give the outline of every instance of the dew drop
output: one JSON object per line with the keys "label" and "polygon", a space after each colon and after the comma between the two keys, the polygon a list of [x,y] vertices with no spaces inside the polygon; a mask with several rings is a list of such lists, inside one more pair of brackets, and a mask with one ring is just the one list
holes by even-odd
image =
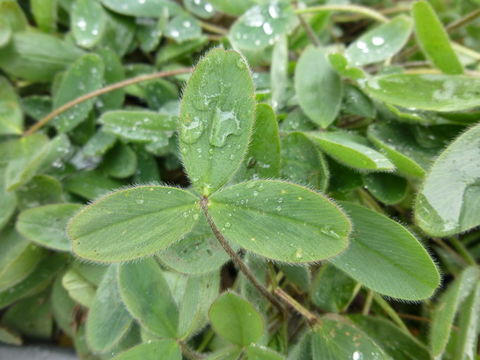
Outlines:
{"label": "dew drop", "polygon": [[180,130],[180,138],[184,143],[192,144],[198,141],[201,136],[203,132],[204,128],[203,122],[201,121],[199,117],[194,117],[193,121],[183,123]]}
{"label": "dew drop", "polygon": [[209,140],[211,145],[218,147],[223,147],[226,143],[227,137],[230,135],[238,135],[241,129],[240,126],[240,122],[233,111],[222,111],[217,107],[213,120],[212,127]]}

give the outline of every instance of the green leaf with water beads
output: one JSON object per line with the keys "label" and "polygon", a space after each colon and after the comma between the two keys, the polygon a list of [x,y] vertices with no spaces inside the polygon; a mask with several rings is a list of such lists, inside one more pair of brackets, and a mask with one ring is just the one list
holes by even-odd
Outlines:
{"label": "green leaf with water beads", "polygon": [[234,48],[244,50],[258,50],[274,44],[282,35],[287,35],[297,25],[297,19],[292,5],[284,1],[272,1],[264,4],[253,6],[238,19],[231,28],[229,37]]}
{"label": "green leaf with water beads", "polygon": [[190,11],[194,15],[204,19],[208,19],[212,18],[215,14],[215,10],[211,2],[207,0],[185,0],[184,3],[185,8]]}
{"label": "green leaf with water beads", "polygon": [[372,77],[363,84],[367,93],[374,98],[389,104],[401,106],[406,108],[444,112],[461,111],[476,107],[480,105],[480,78],[457,75],[427,74],[392,74]]}
{"label": "green leaf with water beads", "polygon": [[99,120],[103,127],[103,131],[113,134],[128,142],[156,142],[161,141],[167,144],[169,139],[177,128],[178,118],[169,114],[146,111],[131,111],[120,110],[103,113]]}
{"label": "green leaf with water beads", "polygon": [[65,228],[70,218],[81,208],[81,204],[53,204],[34,208],[23,211],[19,216],[17,220],[16,227],[19,232],[28,239],[41,246],[62,251],[70,251],[71,247],[70,242],[65,233]]}
{"label": "green leaf with water beads", "polygon": [[215,49],[199,62],[186,87],[182,101],[181,108],[179,136],[180,142],[180,149],[186,171],[196,190],[203,195],[208,195],[223,186],[233,175],[238,168],[246,155],[254,121],[254,113],[255,107],[253,82],[247,65],[242,57],[236,52]]}
{"label": "green leaf with water beads", "polygon": [[179,5],[172,1],[168,0],[100,0],[101,3],[107,8],[120,14],[139,17],[158,17],[162,16],[164,9],[168,10],[171,15],[182,11]]}
{"label": "green leaf with water beads", "polygon": [[338,254],[347,247],[350,230],[350,222],[341,210],[332,202],[322,195],[304,187],[286,182],[271,180],[257,180],[234,185],[212,195],[209,199],[208,209],[212,218],[222,233],[227,239],[256,254],[275,260],[292,263],[301,263],[317,261],[331,257]]}
{"label": "green leaf with water beads", "polygon": [[23,116],[18,97],[10,83],[2,76],[0,76],[0,135],[21,134],[23,129]]}
{"label": "green leaf with water beads", "polygon": [[429,298],[435,291],[440,284],[440,278],[437,268],[428,253],[414,235],[401,225],[383,215],[353,203],[342,202],[341,205],[352,219],[354,230],[350,239],[350,245],[345,252],[330,260],[333,264],[364,285],[384,295],[407,300],[419,300]]}
{"label": "green leaf with water beads", "polygon": [[294,81],[295,81],[295,88],[300,106],[307,116],[314,122],[323,128],[327,128],[335,119],[339,112],[342,99],[343,89],[343,84],[338,74],[334,71],[326,57],[326,51],[320,48],[308,47],[302,54],[296,66]]}
{"label": "green leaf with water beads", "polygon": [[[102,87],[104,72],[104,65],[102,59],[97,55],[91,53],[80,58],[71,65],[63,77],[55,96],[53,100],[53,107],[57,108],[79,97]],[[88,114],[93,107],[94,103],[94,99],[90,99],[77,105],[54,118],[53,124],[59,132],[67,132],[74,128],[87,118]]]}
{"label": "green leaf with water beads", "polygon": [[121,353],[114,358],[114,360],[136,360],[140,359],[145,360],[157,360],[161,353],[162,360],[181,360],[182,356],[181,351],[178,344],[174,340],[166,339],[161,339],[161,340],[145,343],[136,346],[126,351]]}
{"label": "green leaf with water beads", "polygon": [[178,272],[191,275],[195,275],[207,273],[218,269],[230,259],[215,237],[211,229],[208,225],[205,218],[202,216],[194,227],[191,232],[184,236],[181,240],[167,248],[157,256],[164,265]]}
{"label": "green leaf with water beads", "polygon": [[80,46],[86,48],[93,48],[100,40],[106,31],[107,23],[107,18],[101,5],[95,0],[77,0],[72,4],[71,17],[71,30],[76,43]]}
{"label": "green leaf with water beads", "polygon": [[285,104],[288,99],[286,90],[289,85],[288,72],[288,42],[286,36],[281,36],[274,46],[272,53],[272,57],[270,71],[271,95],[271,104],[274,110],[281,109]]}
{"label": "green leaf with water beads", "polygon": [[111,265],[105,274],[98,288],[93,302],[89,310],[89,315],[86,324],[86,337],[89,347],[96,352],[105,352],[113,348],[121,339],[126,334],[132,323],[132,319],[121,299],[117,279],[118,265]]}
{"label": "green leaf with water beads", "polygon": [[327,162],[324,156],[310,139],[302,133],[298,132],[293,132],[282,138],[281,157],[281,174],[284,179],[297,183],[313,187],[322,191],[326,190],[328,186],[330,175]]}
{"label": "green leaf with water beads", "polygon": [[417,40],[425,55],[429,58],[431,62],[443,72],[447,74],[463,74],[463,67],[452,47],[448,35],[433,8],[427,1],[422,0],[414,3],[412,6],[412,13],[415,24],[415,32]]}
{"label": "green leaf with water beads", "polygon": [[396,168],[394,165],[387,157],[370,147],[367,140],[356,134],[339,131],[333,132],[322,132],[308,133],[309,137],[320,147],[322,151],[341,163],[347,166],[361,170],[392,171]]}
{"label": "green leaf with water beads", "polygon": [[360,66],[382,61],[391,57],[401,50],[408,40],[412,30],[412,20],[408,17],[402,15],[393,19],[387,23],[379,26],[369,31],[363,35],[354,42],[349,45],[345,52],[345,54],[352,66]]}
{"label": "green leaf with water beads", "polygon": [[170,20],[165,29],[165,36],[170,38],[175,41],[180,43],[191,40],[198,39],[202,34],[202,30],[198,20],[190,15],[186,13],[179,15]]}
{"label": "green leaf with water beads", "polygon": [[120,294],[128,310],[136,320],[150,332],[160,337],[174,338],[177,336],[178,314],[178,310],[162,271],[159,266],[153,258],[148,258],[139,262],[123,264],[120,265],[118,277]]}
{"label": "green leaf with water beads", "polygon": [[259,341],[263,335],[265,328],[264,320],[261,314],[257,311],[253,305],[236,294],[231,292],[227,292],[220,296],[212,305],[209,312],[209,317],[213,328],[215,332],[232,343],[242,346],[246,346]]}
{"label": "green leaf with water beads", "polygon": [[433,357],[440,357],[444,352],[450,337],[455,316],[459,310],[462,304],[474,288],[480,277],[479,267],[471,266],[464,269],[455,280],[451,283],[446,291],[442,295],[437,303],[432,315],[432,321],[430,329],[430,347]]}
{"label": "green leaf with water beads", "polygon": [[480,225],[480,203],[478,199],[480,195],[480,125],[476,125],[461,135],[444,150],[435,161],[427,175],[415,202],[415,219],[419,226],[427,233],[433,236],[446,236],[463,232]]}
{"label": "green leaf with water beads", "polygon": [[107,262],[127,261],[151,255],[166,248],[180,239],[193,228],[199,217],[198,198],[188,192],[175,188],[160,186],[141,186],[124,190],[107,195],[81,210],[71,221],[67,229],[67,234],[72,239],[73,250],[78,257],[94,261]]}

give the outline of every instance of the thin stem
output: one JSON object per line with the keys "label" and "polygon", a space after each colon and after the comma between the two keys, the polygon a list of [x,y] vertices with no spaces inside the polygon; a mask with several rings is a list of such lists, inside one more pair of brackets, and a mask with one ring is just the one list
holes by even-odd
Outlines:
{"label": "thin stem", "polygon": [[295,11],[297,15],[300,14],[314,13],[324,11],[328,11],[347,12],[360,14],[367,17],[377,20],[377,21],[385,23],[389,21],[389,19],[379,12],[378,12],[367,7],[356,5],[322,5],[318,6],[315,6],[302,9],[298,9]]}
{"label": "thin stem", "polygon": [[373,298],[374,300],[382,309],[397,325],[408,333],[409,333],[409,331],[407,327],[395,310],[390,306],[387,301],[384,300],[381,296],[376,293],[374,293]]}
{"label": "thin stem", "polygon": [[226,35],[228,34],[228,30],[222,27],[205,22],[201,21],[200,22],[200,26],[204,29],[213,33],[225,36]]}
{"label": "thin stem", "polygon": [[471,22],[477,18],[480,17],[480,9],[477,9],[468,14],[461,18],[448,24],[445,28],[447,32],[452,32],[465,25]]}
{"label": "thin stem", "polygon": [[178,343],[184,356],[188,359],[191,360],[199,360],[204,358],[204,355],[198,353],[191,349],[186,343],[182,341],[178,341]]}
{"label": "thin stem", "polygon": [[23,136],[28,136],[41,128],[57,116],[75,106],[81,103],[96,97],[127,86],[141,82],[161,78],[177,75],[188,73],[192,71],[192,68],[183,68],[174,70],[142,75],[115,83],[81,96],[65,104],[54,110],[24,132]]}
{"label": "thin stem", "polygon": [[320,319],[314,314],[304,307],[298,302],[280,288],[276,288],[274,293],[278,296],[286,303],[300,314],[307,319],[311,326],[320,323]]}
{"label": "thin stem", "polygon": [[456,237],[450,237],[449,240],[450,242],[457,251],[465,260],[467,264],[472,265],[476,265],[476,261],[475,260],[467,249],[461,241]]}
{"label": "thin stem", "polygon": [[443,239],[437,238],[432,238],[432,240],[449,253],[461,263],[465,265],[467,265],[468,264],[466,260],[461,256],[451,247],[442,240]]}
{"label": "thin stem", "polygon": [[200,202],[200,204],[209,225],[216,238],[235,264],[240,270],[255,287],[264,297],[268,300],[283,314],[285,313],[285,309],[282,303],[265,288],[255,277],[251,272],[247,266],[234,250],[230,246],[227,241],[214,222],[210,215],[208,211],[208,199],[204,197]]}
{"label": "thin stem", "polygon": [[362,315],[367,315],[370,313],[371,305],[372,305],[374,292],[372,290],[368,290],[367,295],[362,311]]}

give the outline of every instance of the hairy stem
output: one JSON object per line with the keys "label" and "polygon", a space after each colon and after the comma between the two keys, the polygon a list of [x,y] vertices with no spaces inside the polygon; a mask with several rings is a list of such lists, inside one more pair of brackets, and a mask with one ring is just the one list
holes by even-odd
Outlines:
{"label": "hairy stem", "polygon": [[307,319],[310,325],[314,325],[320,323],[320,319],[314,314],[304,307],[289,295],[280,288],[276,288],[274,293],[278,296],[286,303],[300,314]]}
{"label": "hairy stem", "polygon": [[193,68],[183,68],[180,69],[143,75],[128,79],[112,84],[79,97],[65,104],[54,110],[24,132],[23,136],[28,136],[41,128],[57,116],[77,105],[81,103],[96,97],[127,86],[138,83],[150,80],[172,76],[192,72]]}
{"label": "hairy stem", "polygon": [[374,292],[372,290],[368,290],[364,305],[362,311],[362,315],[367,315],[370,313],[371,305],[372,305]]}
{"label": "hairy stem", "polygon": [[208,198],[204,197],[200,202],[201,207],[204,213],[208,223],[218,241],[230,257],[235,264],[240,270],[255,287],[255,288],[283,314],[285,313],[285,309],[282,303],[259,282],[240,257],[230,246],[227,241],[214,222],[210,215],[208,211]]}
{"label": "hairy stem", "polygon": [[356,5],[321,5],[319,6],[315,6],[302,9],[298,9],[295,11],[297,15],[300,14],[314,13],[322,11],[327,11],[346,12],[355,13],[377,20],[377,21],[385,23],[389,21],[389,19],[379,12],[378,12],[367,7]]}
{"label": "hairy stem", "polygon": [[203,355],[196,352],[189,347],[186,343],[182,341],[178,341],[178,343],[184,356],[188,359],[191,360],[199,360],[204,358],[204,356]]}

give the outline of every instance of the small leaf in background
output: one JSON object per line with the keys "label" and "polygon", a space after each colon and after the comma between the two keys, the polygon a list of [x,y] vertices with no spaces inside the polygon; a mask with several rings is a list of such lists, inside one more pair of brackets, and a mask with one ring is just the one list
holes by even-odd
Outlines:
{"label": "small leaf in background", "polygon": [[235,175],[235,179],[241,180],[264,178],[273,178],[279,176],[280,166],[280,141],[278,123],[273,109],[268,104],[258,104],[255,113],[255,121],[247,155],[240,168]]}
{"label": "small leaf in background", "polygon": [[83,276],[80,271],[72,267],[66,271],[61,280],[62,287],[67,291],[69,297],[74,300],[83,306],[90,308],[95,298],[96,290],[96,286]]}
{"label": "small leaf in background", "polygon": [[456,313],[459,311],[461,305],[473,290],[480,277],[480,273],[478,267],[471,266],[464,269],[460,275],[451,283],[446,291],[442,295],[437,303],[432,316],[432,321],[430,329],[430,348],[433,356],[438,357],[442,355],[449,340]]}
{"label": "small leaf in background", "polygon": [[30,0],[30,7],[36,23],[40,29],[46,32],[54,32],[57,26],[58,10],[58,0]]}
{"label": "small leaf in background", "polygon": [[94,261],[107,262],[125,261],[147,256],[166,248],[190,231],[199,218],[198,199],[190,193],[176,188],[157,186],[141,186],[116,192],[101,198],[85,208],[72,218],[67,229],[67,233],[72,241],[73,251],[80,257]]}
{"label": "small leaf in background", "polygon": [[331,312],[342,312],[351,303],[358,290],[357,282],[342,271],[329,264],[324,264],[313,281],[311,291],[311,299],[314,304],[324,311]]}
{"label": "small leaf in background", "polygon": [[283,360],[286,358],[280,354],[270,349],[270,348],[254,344],[252,344],[247,347],[245,352],[246,354],[246,359],[249,360]]}
{"label": "small leaf in background", "polygon": [[159,337],[175,338],[177,336],[178,314],[177,307],[170,292],[168,285],[159,266],[154,259],[150,258],[135,263],[121,264],[119,268],[119,274],[118,278],[121,297],[128,310],[137,321],[149,331]]}
{"label": "small leaf in background", "polygon": [[28,183],[15,192],[18,200],[18,209],[23,210],[49,204],[60,203],[64,201],[64,197],[62,185],[58,179],[48,175],[37,175]]}
{"label": "small leaf in background", "polygon": [[128,331],[132,323],[132,318],[125,308],[120,295],[117,282],[117,277],[118,265],[111,265],[105,274],[98,288],[93,302],[89,310],[89,316],[86,325],[86,336],[87,342],[91,349],[97,352],[106,352],[114,347]]}
{"label": "small leaf in background", "polygon": [[[104,71],[104,65],[102,59],[97,55],[93,54],[89,54],[83,56],[71,65],[63,77],[55,96],[53,100],[53,106],[55,109],[79,97],[102,87]],[[85,120],[93,106],[95,100],[91,99],[76,105],[72,108],[62,113],[53,120],[53,124],[59,132],[68,132]]]}
{"label": "small leaf in background", "polygon": [[480,225],[480,204],[478,200],[480,193],[479,183],[480,179],[480,165],[478,160],[480,156],[480,125],[476,125],[461,135],[444,150],[435,161],[427,175],[416,200],[415,209],[415,217],[418,224],[426,233],[435,236],[445,236],[463,232]]}
{"label": "small leaf in background", "polygon": [[347,247],[350,230],[349,220],[337,206],[322,195],[302,186],[276,180],[260,180],[246,182],[231,186],[212,195],[209,199],[209,211],[215,223],[227,239],[254,253],[272,259],[292,263],[303,263],[321,260],[336,255]]}
{"label": "small leaf in background", "polygon": [[388,171],[392,171],[396,168],[389,159],[369,146],[368,142],[361,136],[351,133],[337,131],[333,132],[322,132],[308,133],[309,137],[327,154],[342,164],[356,169],[365,170]]}
{"label": "small leaf in background", "polygon": [[351,320],[379,345],[381,346],[383,350],[395,360],[430,360],[431,358],[428,348],[415,338],[409,334],[400,329],[392,323],[384,319],[377,317],[373,317],[358,315],[353,315],[348,317]]}
{"label": "small leaf in background", "polygon": [[377,200],[387,205],[393,205],[402,201],[407,196],[408,185],[407,180],[394,174],[382,173],[375,173],[373,174],[367,174],[363,176],[364,186]]}
{"label": "small leaf in background", "polygon": [[47,82],[52,81],[55,74],[66,69],[70,64],[84,54],[83,51],[73,45],[54,36],[39,32],[29,31],[24,31],[13,34],[10,44],[6,47],[1,49],[0,54],[0,67],[9,75],[30,81],[39,82]]}
{"label": "small leaf in background", "polygon": [[[108,48],[102,48],[97,50],[98,55],[102,58],[105,66],[104,74],[105,86],[125,79],[125,70],[121,62],[121,58],[112,50]],[[97,107],[104,111],[120,109],[123,103],[125,96],[125,92],[122,88],[102,95],[96,102]]]}
{"label": "small leaf in background", "polygon": [[274,46],[272,54],[272,58],[270,71],[271,87],[271,104],[274,110],[277,110],[283,107],[288,98],[287,99],[286,89],[288,85],[288,42],[286,36],[281,36]]}
{"label": "small leaf in background", "polygon": [[165,8],[172,14],[179,12],[182,9],[175,2],[168,0],[99,0],[106,8],[123,15],[143,17],[160,17]]}
{"label": "small leaf in background", "polygon": [[412,20],[408,17],[401,15],[391,20],[387,23],[379,26],[369,31],[348,46],[345,52],[345,55],[353,66],[361,66],[385,60],[391,57],[401,50],[408,40],[412,30]]}
{"label": "small leaf in background", "polygon": [[210,1],[206,0],[184,0],[184,4],[187,10],[188,10],[193,14],[199,17],[204,19],[208,19],[212,18],[215,14],[215,9]]}
{"label": "small leaf in background", "polygon": [[197,19],[191,16],[186,14],[182,14],[177,16],[170,20],[165,29],[165,36],[170,38],[177,42],[181,43],[182,42],[199,38],[201,36],[202,32],[200,25]]}
{"label": "small leaf in background", "polygon": [[274,44],[282,35],[287,35],[297,25],[297,20],[292,5],[287,2],[281,1],[271,1],[267,3],[258,5],[252,7],[239,18],[233,25],[230,30],[229,38],[234,48],[241,50],[258,50]]}
{"label": "small leaf in background", "polygon": [[71,245],[69,240],[65,232],[65,228],[70,218],[81,208],[81,204],[54,204],[34,208],[22,212],[17,219],[16,228],[21,234],[38,245],[53,249],[63,251],[70,251]]}
{"label": "small leaf in background", "polygon": [[232,0],[210,0],[210,3],[219,11],[229,15],[236,16],[242,15],[243,13],[256,4],[256,0],[246,0],[242,1]]}
{"label": "small leaf in background", "polygon": [[364,93],[357,87],[349,84],[346,84],[344,88],[344,97],[341,110],[343,114],[344,113],[348,114],[355,115],[367,118],[375,118],[376,110],[372,100]]}
{"label": "small leaf in background", "polygon": [[306,335],[303,341],[310,342],[312,359],[332,360],[351,359],[357,360],[364,359],[392,360],[378,344],[352,323],[346,319],[336,315],[327,315],[322,318],[322,325],[318,327]]}
{"label": "small leaf in background", "polygon": [[32,273],[38,263],[44,255],[43,251],[35,245],[31,243],[12,228],[8,227],[1,232],[0,249],[0,291],[3,291],[19,283]]}
{"label": "small leaf in background", "polygon": [[67,178],[64,183],[66,191],[92,201],[110,192],[115,189],[119,188],[122,184],[119,182],[109,178],[102,173],[95,171],[86,171],[82,172],[78,172]]}
{"label": "small leaf in background", "polygon": [[375,291],[394,298],[409,300],[418,300],[425,299],[431,296],[440,284],[440,276],[434,263],[425,249],[421,244],[406,228],[390,219],[376,212],[352,203],[342,202],[341,205],[346,211],[352,220],[354,230],[350,239],[350,245],[347,250],[329,261],[356,280]]}
{"label": "small leaf in background", "polygon": [[463,74],[463,67],[453,49],[448,35],[433,8],[427,1],[422,0],[415,2],[412,6],[412,13],[415,25],[415,32],[417,40],[423,51],[433,64],[446,74]]}
{"label": "small leaf in background", "polygon": [[17,95],[7,79],[0,75],[0,135],[21,134],[23,129],[23,116]]}
{"label": "small leaf in background", "polygon": [[216,49],[209,52],[207,56],[198,64],[188,83],[182,100],[179,132],[180,148],[185,169],[196,190],[203,195],[209,195],[227,182],[238,168],[246,155],[254,121],[254,114],[255,106],[253,96],[254,92],[253,84],[247,64],[237,52]]}
{"label": "small leaf in background", "polygon": [[79,46],[87,48],[93,48],[100,40],[106,30],[107,20],[102,6],[95,0],[77,0],[73,3],[71,17],[71,29],[76,42]]}
{"label": "small leaf in background", "polygon": [[342,54],[338,53],[328,54],[328,59],[330,64],[337,73],[341,76],[354,80],[362,79],[366,76],[364,71],[358,67],[350,66],[348,59]]}
{"label": "small leaf in background", "polygon": [[0,208],[0,230],[6,225],[14,213],[16,209],[18,201],[15,192],[8,192],[5,188],[4,180],[5,176],[5,172],[4,168],[0,167],[0,202],[2,205]]}
{"label": "small leaf in background", "polygon": [[22,31],[26,29],[28,25],[28,21],[20,6],[17,1],[13,0],[2,0],[0,3],[0,14],[2,14],[2,20],[4,20],[10,29],[14,32]]}
{"label": "small leaf in background", "polygon": [[391,104],[413,109],[428,110],[442,112],[461,111],[480,106],[480,98],[477,96],[480,91],[480,79],[475,77],[446,75],[438,74],[392,74],[390,75],[381,75],[372,77],[364,84],[364,88],[367,93],[375,99]]}
{"label": "small leaf in background", "polygon": [[178,272],[182,273],[196,275],[210,272],[219,268],[230,259],[215,237],[205,218],[202,216],[191,232],[187,234],[179,241],[169,247],[157,255],[162,263]]}
{"label": "small leaf in background", "polygon": [[145,360],[157,360],[159,355],[161,354],[162,360],[181,360],[182,358],[181,350],[178,345],[174,340],[166,339],[159,340],[138,345],[116,356],[113,360],[136,360],[140,359]]}
{"label": "small leaf in background", "polygon": [[253,343],[258,342],[263,335],[265,330],[264,320],[261,314],[257,311],[253,305],[234,293],[228,292],[220,296],[212,305],[209,312],[209,317],[214,331],[221,336],[232,343],[242,346],[247,346]]}
{"label": "small leaf in background", "polygon": [[327,163],[324,156],[309,138],[302,133],[298,132],[293,132],[282,138],[281,155],[281,170],[282,178],[297,183],[312,187],[321,191],[325,191],[328,186],[330,176]]}
{"label": "small leaf in background", "polygon": [[130,146],[121,143],[117,143],[117,145],[110,150],[108,152],[105,156],[103,164],[103,170],[110,176],[114,178],[118,178],[123,179],[131,176],[135,173],[137,166],[137,158],[136,153],[132,150]]}
{"label": "small leaf in background", "polygon": [[340,78],[332,68],[326,57],[325,51],[319,48],[309,47],[302,54],[296,67],[294,80],[295,82],[295,88],[300,106],[307,116],[315,123],[323,128],[327,128],[335,119],[339,112],[342,99],[343,89],[343,84]]}
{"label": "small leaf in background", "polygon": [[125,141],[140,142],[156,142],[161,141],[167,144],[169,139],[177,128],[177,124],[178,118],[171,115],[147,111],[119,111],[104,112],[98,121],[103,125],[103,131],[116,135]]}

